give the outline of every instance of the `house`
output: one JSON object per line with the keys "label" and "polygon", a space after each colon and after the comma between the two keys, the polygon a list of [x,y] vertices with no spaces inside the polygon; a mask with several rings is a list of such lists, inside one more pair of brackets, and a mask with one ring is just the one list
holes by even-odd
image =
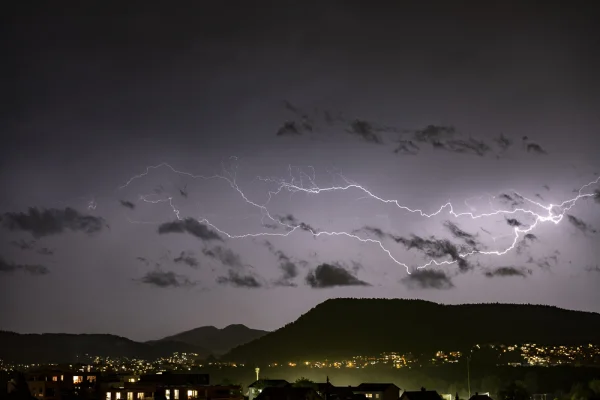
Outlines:
{"label": "house", "polygon": [[358,395],[353,392],[350,387],[337,387],[331,384],[328,379],[328,381],[324,383],[315,383],[314,388],[321,397],[325,400],[366,400],[365,395]]}
{"label": "house", "polygon": [[300,387],[285,386],[281,387],[268,387],[262,390],[256,399],[257,400],[324,400],[317,392],[316,390],[310,387]]}
{"label": "house", "polygon": [[485,394],[480,394],[476,392],[475,395],[471,396],[469,400],[493,400],[489,395]]}
{"label": "house", "polygon": [[400,396],[400,388],[394,384],[390,383],[362,383],[356,387],[351,388],[352,392],[357,395],[364,395],[367,400],[398,400]]}
{"label": "house", "polygon": [[400,400],[442,400],[442,398],[438,392],[433,390],[427,390],[422,387],[420,391],[405,391],[400,398]]}
{"label": "house", "polygon": [[283,387],[287,387],[292,385],[287,381],[282,379],[261,379],[256,381],[249,385],[248,396],[248,400],[254,400],[265,388],[272,387],[277,387],[275,388]]}

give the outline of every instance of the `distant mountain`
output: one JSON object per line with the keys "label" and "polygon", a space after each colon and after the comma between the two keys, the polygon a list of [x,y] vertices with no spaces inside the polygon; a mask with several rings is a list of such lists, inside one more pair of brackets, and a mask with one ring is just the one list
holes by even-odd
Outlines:
{"label": "distant mountain", "polygon": [[443,305],[421,300],[381,299],[332,299],[320,304],[293,322],[252,342],[236,347],[221,359],[242,362],[266,362],[297,361],[361,355],[372,355],[391,351],[416,353],[443,350],[465,350],[476,344],[503,344],[534,343],[544,345],[600,344],[600,314],[560,309],[556,307],[535,305],[489,304]]}
{"label": "distant mountain", "polygon": [[159,357],[172,355],[173,352],[183,352],[196,353],[205,358],[209,352],[203,348],[179,342],[166,341],[152,344],[136,342],[120,336],[105,334],[20,334],[12,332],[0,331],[0,359],[20,363],[68,363],[80,360],[76,356],[87,354],[95,356],[124,357],[137,357],[147,359],[154,359]]}
{"label": "distant mountain", "polygon": [[204,348],[216,355],[225,353],[237,346],[245,344],[261,337],[268,333],[267,331],[252,329],[240,324],[234,324],[221,329],[211,326],[200,327],[161,339],[157,341],[152,341],[147,343],[181,342],[190,345]]}

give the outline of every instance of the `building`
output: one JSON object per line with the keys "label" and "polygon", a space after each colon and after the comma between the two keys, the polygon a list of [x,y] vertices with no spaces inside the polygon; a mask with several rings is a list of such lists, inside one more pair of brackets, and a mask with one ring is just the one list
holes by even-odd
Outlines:
{"label": "building", "polygon": [[433,390],[427,390],[422,387],[420,391],[405,391],[400,398],[400,400],[442,400],[442,398],[438,392]]}
{"label": "building", "polygon": [[292,385],[288,381],[281,379],[260,379],[249,385],[248,396],[248,400],[253,400],[258,397],[258,396],[265,388],[274,387],[288,387]]}
{"label": "building", "polygon": [[194,399],[207,400],[244,400],[240,386],[231,385],[227,386],[213,385],[209,385],[209,377],[207,374],[173,373],[162,373],[164,374],[142,375],[136,380],[125,381],[121,387],[110,387],[105,391],[103,400],[190,400]]}
{"label": "building", "polygon": [[352,388],[352,392],[357,395],[364,395],[367,400],[398,400],[400,397],[400,388],[394,384],[390,383],[362,383],[358,386]]}
{"label": "building", "polygon": [[289,385],[288,386],[278,387],[270,387],[264,388],[256,398],[256,400],[324,400],[317,392],[314,388],[308,387],[293,387]]}
{"label": "building", "polygon": [[25,379],[30,392],[33,397],[42,400],[59,400],[65,397],[86,393],[91,393],[96,391],[98,381],[99,373],[86,372],[69,370],[57,368],[55,369],[47,369],[33,370],[25,374]]}

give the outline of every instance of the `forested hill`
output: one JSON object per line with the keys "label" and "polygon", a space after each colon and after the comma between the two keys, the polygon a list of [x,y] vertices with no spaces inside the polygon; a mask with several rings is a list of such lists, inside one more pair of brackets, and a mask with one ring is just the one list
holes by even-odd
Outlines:
{"label": "forested hill", "polygon": [[475,344],[494,343],[504,344],[533,343],[544,345],[557,344],[564,345],[575,344],[600,343],[600,314],[560,309],[556,307],[537,305],[492,304],[443,305],[421,300],[386,299],[332,299],[320,304],[293,322],[251,342],[237,347],[222,358],[240,362],[263,362],[329,358],[358,355],[373,355],[389,351],[416,353],[441,350],[464,350]]}

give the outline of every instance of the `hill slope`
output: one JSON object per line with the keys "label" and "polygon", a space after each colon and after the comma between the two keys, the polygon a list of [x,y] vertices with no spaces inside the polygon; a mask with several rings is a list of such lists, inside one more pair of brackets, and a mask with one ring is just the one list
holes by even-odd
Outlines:
{"label": "hill slope", "polygon": [[359,355],[374,355],[386,351],[409,352],[422,352],[442,350],[464,350],[475,344],[496,343],[579,344],[600,343],[600,314],[566,310],[548,306],[528,305],[494,304],[443,305],[421,300],[381,299],[332,299],[320,304],[293,322],[252,342],[234,349],[222,358],[240,362],[263,362],[297,360]]}
{"label": "hill slope", "polygon": [[267,331],[252,329],[240,324],[235,325],[230,325],[222,329],[219,329],[213,326],[209,326],[201,327],[164,338],[157,341],[147,342],[150,343],[162,343],[166,341],[179,342],[208,349],[214,354],[222,354],[227,352],[237,346],[242,345],[259,338],[270,332]]}
{"label": "hill slope", "polygon": [[179,342],[166,341],[154,344],[140,343],[116,335],[102,334],[21,334],[12,332],[0,331],[0,359],[21,363],[66,363],[78,361],[77,355],[89,354],[95,356],[126,357],[136,357],[148,359],[153,359],[158,357],[172,355],[173,352],[190,352],[197,353],[202,356],[206,356],[209,352],[199,347]]}

